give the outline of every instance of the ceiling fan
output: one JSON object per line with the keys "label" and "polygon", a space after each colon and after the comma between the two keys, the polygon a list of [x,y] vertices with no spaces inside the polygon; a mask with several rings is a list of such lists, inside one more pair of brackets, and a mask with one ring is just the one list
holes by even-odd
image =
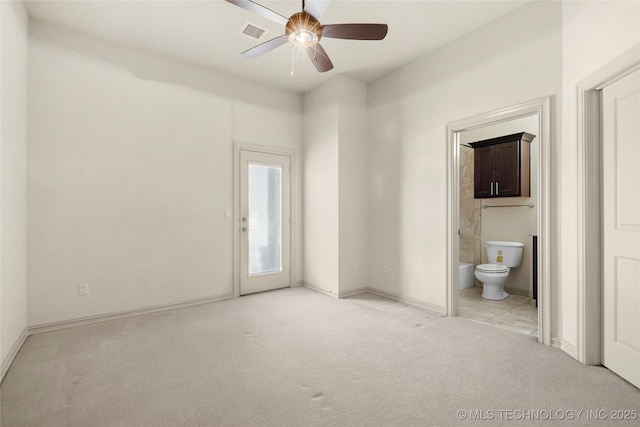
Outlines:
{"label": "ceiling fan", "polygon": [[302,11],[294,14],[287,18],[261,5],[250,0],[226,0],[226,1],[284,26],[285,34],[267,41],[243,52],[243,56],[249,58],[256,58],[289,42],[294,45],[305,48],[314,65],[319,72],[325,72],[332,69],[333,65],[326,52],[319,42],[322,37],[358,40],[381,40],[385,38],[389,27],[385,24],[377,24],[355,23],[321,25],[319,19],[330,4],[332,0],[302,0]]}

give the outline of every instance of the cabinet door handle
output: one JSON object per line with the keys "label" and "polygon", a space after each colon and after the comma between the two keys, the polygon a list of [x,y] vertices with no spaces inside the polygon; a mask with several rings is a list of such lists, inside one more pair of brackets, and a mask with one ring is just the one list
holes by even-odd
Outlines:
{"label": "cabinet door handle", "polygon": [[499,195],[499,184],[498,182],[494,183],[496,184],[496,196]]}
{"label": "cabinet door handle", "polygon": [[490,187],[490,195],[493,196],[493,182],[491,182]]}

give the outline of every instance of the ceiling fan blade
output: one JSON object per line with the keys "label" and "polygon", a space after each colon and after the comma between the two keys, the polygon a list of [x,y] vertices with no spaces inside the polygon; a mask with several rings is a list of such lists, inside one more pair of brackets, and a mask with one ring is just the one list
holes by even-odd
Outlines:
{"label": "ceiling fan blade", "polygon": [[288,36],[283,35],[267,41],[243,52],[242,51],[242,56],[249,58],[256,58],[270,51],[275,49],[288,42]]}
{"label": "ceiling fan blade", "polygon": [[311,15],[315,18],[319,20],[322,15],[326,10],[331,3],[332,0],[303,0],[303,10]]}
{"label": "ceiling fan blade", "polygon": [[318,71],[322,73],[333,69],[333,65],[326,52],[322,46],[319,43],[312,47],[307,47],[306,50],[311,60]]}
{"label": "ceiling fan blade", "polygon": [[250,0],[226,0],[226,1],[263,17],[284,26],[288,23],[288,18],[285,17],[265,7]]}
{"label": "ceiling fan blade", "polygon": [[381,40],[385,38],[389,27],[385,24],[330,24],[322,26],[322,37],[342,39],[365,40]]}

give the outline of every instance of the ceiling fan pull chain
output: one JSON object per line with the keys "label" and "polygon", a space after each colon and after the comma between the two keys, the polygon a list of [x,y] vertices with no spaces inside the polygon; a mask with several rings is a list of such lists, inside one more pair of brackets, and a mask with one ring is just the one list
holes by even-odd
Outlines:
{"label": "ceiling fan pull chain", "polygon": [[291,48],[291,71],[290,75],[293,76],[294,76],[294,67],[295,63],[294,58],[294,48]]}

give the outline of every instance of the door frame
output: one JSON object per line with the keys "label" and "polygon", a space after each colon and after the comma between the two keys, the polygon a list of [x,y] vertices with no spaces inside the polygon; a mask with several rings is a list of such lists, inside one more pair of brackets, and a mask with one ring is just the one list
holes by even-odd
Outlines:
{"label": "door frame", "polygon": [[602,89],[635,71],[640,70],[640,43],[636,45],[605,65],[578,84],[578,152],[578,257],[577,261],[578,295],[578,311],[577,360],[588,365],[600,365],[602,360],[603,342],[602,338],[603,330],[602,301],[603,287],[602,220],[601,216],[602,202],[602,176],[601,93]]}
{"label": "door frame", "polygon": [[550,189],[551,165],[550,161],[551,139],[551,110],[552,98],[549,96],[453,122],[447,125],[447,158],[448,162],[447,203],[448,210],[447,221],[447,316],[459,316],[459,238],[458,231],[460,227],[459,208],[459,149],[461,132],[532,115],[538,115],[539,136],[538,194],[535,204],[538,210],[537,226],[540,243],[538,247],[538,269],[539,273],[538,300],[538,323],[539,327],[538,342],[551,346],[551,265],[550,261],[551,241],[550,227],[551,223],[550,207],[551,193]]}
{"label": "door frame", "polygon": [[297,183],[295,179],[295,171],[297,170],[295,149],[234,142],[233,167],[233,211],[232,215],[233,223],[233,294],[234,298],[240,297],[240,272],[241,266],[240,261],[241,257],[240,232],[241,224],[240,211],[240,172],[241,168],[240,159],[240,151],[250,151],[268,154],[281,155],[290,157],[290,215],[291,219],[290,230],[290,287],[294,286],[296,274],[296,264],[295,260],[296,248],[295,244],[296,240],[296,201],[295,196]]}

